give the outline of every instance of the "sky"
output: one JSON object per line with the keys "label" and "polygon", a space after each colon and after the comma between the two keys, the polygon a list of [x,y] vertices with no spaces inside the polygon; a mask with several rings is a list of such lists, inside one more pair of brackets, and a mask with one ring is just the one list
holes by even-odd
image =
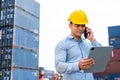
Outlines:
{"label": "sky", "polygon": [[39,67],[43,67],[46,69],[50,70],[54,70],[55,72],[54,61],[54,50],[56,45],[60,40],[64,38],[68,35],[70,34],[70,30],[68,26],[68,22],[69,23],[67,20],[70,14],[73,10],[80,9],[86,12],[89,22],[87,25],[89,27],[94,31],[94,35],[97,41],[103,45],[104,46],[108,46],[108,27],[113,26],[120,25],[120,0],[34,0],[37,1],[40,5],[40,37],[39,54]]}

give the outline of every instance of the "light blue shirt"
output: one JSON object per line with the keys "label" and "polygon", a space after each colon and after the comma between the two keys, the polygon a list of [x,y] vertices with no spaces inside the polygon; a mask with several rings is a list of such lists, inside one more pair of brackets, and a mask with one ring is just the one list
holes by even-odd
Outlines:
{"label": "light blue shirt", "polygon": [[66,80],[94,80],[93,75],[92,73],[84,73],[84,71],[83,70],[79,70],[79,69],[78,65],[80,60],[83,58],[84,58],[88,57],[89,51],[92,46],[100,46],[100,44],[96,41],[92,42],[92,43],[83,38],[81,38],[81,40],[79,42],[74,39],[73,36],[69,35],[68,37],[58,43],[55,49],[55,67],[57,72],[63,74],[63,79]]}

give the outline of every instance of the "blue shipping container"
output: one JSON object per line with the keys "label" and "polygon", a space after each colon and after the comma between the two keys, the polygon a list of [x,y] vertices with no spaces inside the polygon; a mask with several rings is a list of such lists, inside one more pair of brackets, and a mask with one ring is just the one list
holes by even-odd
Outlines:
{"label": "blue shipping container", "polygon": [[25,47],[31,49],[32,49],[36,51],[38,51],[39,47],[39,35],[31,32],[22,28],[18,27],[16,27],[15,30],[15,38],[13,42],[14,45]]}
{"label": "blue shipping container", "polygon": [[[14,7],[8,7],[4,8],[5,6],[2,8],[1,9],[1,13],[0,26],[5,26],[6,24],[8,28],[8,25],[12,25],[14,21]],[[9,1],[10,1],[11,0],[9,0]]]}
{"label": "blue shipping container", "polygon": [[8,47],[7,48],[3,47],[5,48],[0,48],[0,68],[5,67],[10,67],[11,65],[11,61],[12,57],[11,59],[12,55],[12,49]]}
{"label": "blue shipping container", "polygon": [[108,36],[111,37],[120,36],[120,25],[116,26],[109,26],[108,29]]}
{"label": "blue shipping container", "polygon": [[4,7],[14,5],[14,0],[1,0],[1,7]]}
{"label": "blue shipping container", "polygon": [[22,69],[18,68],[12,68],[12,70],[8,69],[0,69],[0,80],[38,80],[38,70]]}
{"label": "blue shipping container", "polygon": [[[39,32],[39,18],[37,18],[24,11],[19,8],[16,7],[14,16],[16,17],[14,19],[15,23],[14,21],[15,25],[16,25],[24,28],[34,32],[38,34]],[[21,1],[23,0],[19,0]]]}
{"label": "blue shipping container", "polygon": [[120,74],[118,73],[119,74],[115,73],[117,74],[109,74],[109,80],[116,80],[120,79]]}
{"label": "blue shipping container", "polygon": [[120,36],[116,36],[118,37],[109,37],[109,45],[114,47],[115,48],[120,48]]}
{"label": "blue shipping container", "polygon": [[120,73],[109,73],[111,74],[103,75],[94,75],[94,80],[120,80]]}
{"label": "blue shipping container", "polygon": [[13,61],[12,65],[18,67],[22,67],[31,68],[38,69],[38,53],[36,53],[32,51],[19,48],[15,47],[13,50],[13,55],[14,53],[13,57]]}
{"label": "blue shipping container", "polygon": [[[14,24],[21,27],[27,28],[27,29],[36,32],[34,33],[39,33],[39,17],[40,13],[39,15],[40,11],[40,4],[33,0],[23,0],[25,1],[20,0],[16,0],[15,3],[16,7],[15,8],[15,12],[14,17],[15,15],[14,22],[15,20]],[[26,4],[27,2],[27,6]]]}
{"label": "blue shipping container", "polygon": [[[40,9],[39,10],[40,4],[38,3],[34,0],[15,0],[15,5],[17,5],[17,6],[22,8],[24,10],[28,10],[26,11],[32,13],[30,14],[37,16],[35,17],[39,17],[39,13]],[[26,4],[27,2],[27,6]]]}
{"label": "blue shipping container", "polygon": [[14,47],[13,50],[9,48],[5,48],[1,49],[0,47],[0,53],[1,51],[0,56],[0,68],[14,66],[18,67],[29,68],[38,69],[38,53],[36,53],[30,50],[27,50],[23,48],[18,47]]}
{"label": "blue shipping container", "polygon": [[13,29],[10,25],[9,27],[1,28],[0,31],[1,34],[0,37],[1,35],[0,42],[1,40],[0,45],[1,47],[6,46],[11,46],[12,45],[13,35]]}
{"label": "blue shipping container", "polygon": [[94,80],[107,80],[108,79],[108,75],[94,75]]}

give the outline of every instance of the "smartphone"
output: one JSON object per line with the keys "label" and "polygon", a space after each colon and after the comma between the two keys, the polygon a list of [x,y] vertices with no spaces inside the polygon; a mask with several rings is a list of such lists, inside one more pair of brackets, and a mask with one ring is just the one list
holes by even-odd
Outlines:
{"label": "smartphone", "polygon": [[85,27],[84,35],[85,39],[86,39],[88,35],[87,31],[87,27]]}

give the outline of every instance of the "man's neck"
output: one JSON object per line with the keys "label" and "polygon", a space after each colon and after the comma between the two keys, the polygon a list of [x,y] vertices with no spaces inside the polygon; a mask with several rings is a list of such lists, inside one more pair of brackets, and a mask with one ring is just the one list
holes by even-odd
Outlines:
{"label": "man's neck", "polygon": [[71,35],[73,36],[75,40],[79,42],[81,38],[81,36],[79,36]]}

